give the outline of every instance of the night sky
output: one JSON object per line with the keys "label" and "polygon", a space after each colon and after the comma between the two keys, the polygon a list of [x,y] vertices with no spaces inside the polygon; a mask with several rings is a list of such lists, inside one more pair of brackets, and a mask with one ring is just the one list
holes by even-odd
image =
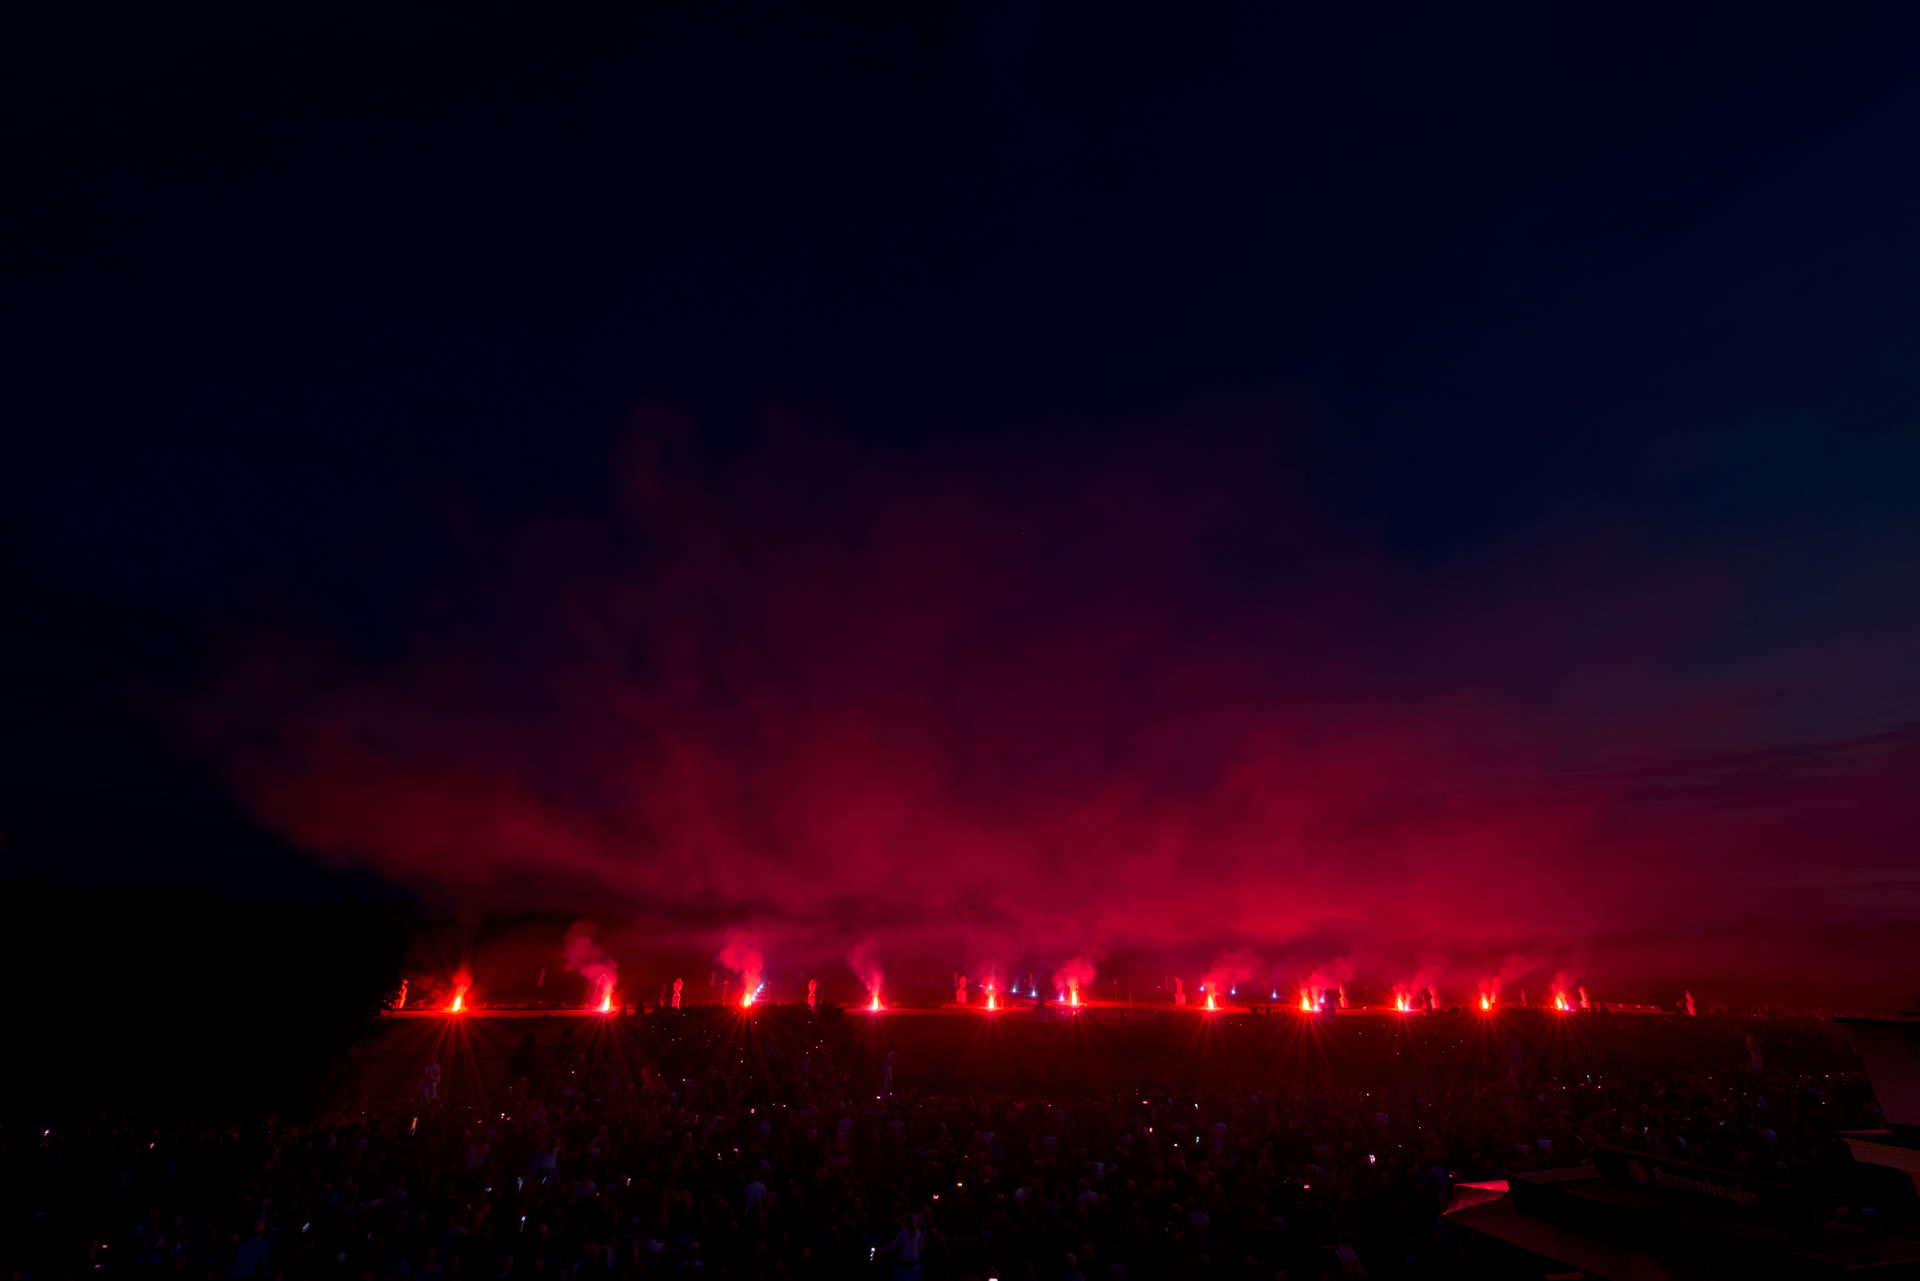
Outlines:
{"label": "night sky", "polygon": [[240,895],[253,919],[330,897],[389,897],[420,920],[588,920],[633,973],[751,939],[780,983],[816,974],[852,988],[851,949],[928,988],[958,969],[1045,973],[1075,956],[1139,987],[1212,968],[1452,985],[1575,977],[1601,991],[1893,1004],[1920,988],[1920,663],[1920,10],[1675,6],[851,6],[668,3],[597,14],[23,4],[1,18],[4,465],[0,465],[0,844],[10,882],[44,891]]}

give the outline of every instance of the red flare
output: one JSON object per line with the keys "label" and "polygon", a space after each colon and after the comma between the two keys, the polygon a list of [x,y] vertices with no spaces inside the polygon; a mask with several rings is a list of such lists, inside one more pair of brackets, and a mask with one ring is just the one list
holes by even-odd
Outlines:
{"label": "red flare", "polygon": [[881,1010],[881,1006],[880,995],[876,989],[873,995],[869,1010],[876,1012]]}
{"label": "red flare", "polygon": [[1206,1009],[1212,1011],[1217,1008],[1212,994],[1208,994],[1206,998]]}
{"label": "red flare", "polygon": [[1310,996],[1303,990],[1301,996],[1300,1004],[1303,1011],[1307,1012],[1311,1012],[1313,1008]]}
{"label": "red flare", "polygon": [[754,1002],[754,995],[752,991],[748,991],[743,998],[743,1008],[751,1008]]}
{"label": "red flare", "polygon": [[463,1011],[464,1003],[464,993],[457,993],[453,998],[450,1007],[450,1012],[455,1013],[459,1013]]}
{"label": "red flare", "polygon": [[1407,1012],[1409,1008],[1407,998],[1403,996],[1396,996],[1396,1010],[1399,1012]]}
{"label": "red flare", "polygon": [[1560,1011],[1566,1011],[1569,1007],[1564,992],[1556,991],[1555,996],[1555,1008]]}
{"label": "red flare", "polygon": [[601,1013],[610,1013],[613,1009],[610,991],[604,996],[599,1009]]}
{"label": "red flare", "polygon": [[1483,994],[1480,998],[1480,1006],[1483,1011],[1491,1011],[1491,1005],[1490,998]]}
{"label": "red flare", "polygon": [[1070,1005],[1077,1008],[1080,1004],[1078,994],[1078,987],[1070,984],[1069,993]]}
{"label": "red flare", "polygon": [[995,998],[991,988],[989,988],[985,1008],[990,1012],[996,1010]]}

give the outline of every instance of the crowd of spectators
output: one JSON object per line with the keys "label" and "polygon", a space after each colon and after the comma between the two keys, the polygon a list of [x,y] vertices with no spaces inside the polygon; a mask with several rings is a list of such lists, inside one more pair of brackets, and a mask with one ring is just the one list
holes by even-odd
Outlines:
{"label": "crowd of spectators", "polygon": [[1497,1038],[1471,1035],[1468,1014],[1423,1021],[1419,1056],[1398,1036],[1379,1036],[1317,1079],[1263,1060],[1258,1029],[1219,1041],[1235,1070],[1193,1088],[963,1090],[904,1071],[880,1022],[835,1010],[702,1008],[613,1018],[547,1020],[542,1041],[514,1030],[494,1058],[471,1055],[454,1036],[415,1037],[404,1087],[314,1119],[151,1123],[111,1107],[5,1133],[24,1204],[15,1224],[16,1277],[123,1274],[404,1279],[641,1276],[1050,1278],[1451,1276],[1459,1261],[1443,1215],[1456,1182],[1579,1163],[1596,1144],[1624,1146],[1745,1172],[1795,1178],[1831,1158],[1837,1130],[1875,1123],[1872,1096],[1830,1023],[1726,1020],[1584,1016],[1572,1046],[1550,1016],[1507,1017]]}

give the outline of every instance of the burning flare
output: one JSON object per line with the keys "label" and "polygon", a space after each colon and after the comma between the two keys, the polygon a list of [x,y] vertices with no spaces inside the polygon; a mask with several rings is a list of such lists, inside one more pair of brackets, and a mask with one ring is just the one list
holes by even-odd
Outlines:
{"label": "burning flare", "polygon": [[618,979],[617,966],[609,955],[595,943],[585,922],[578,922],[569,930],[565,943],[565,960],[568,971],[580,974],[587,982],[588,1008],[593,1008],[591,992],[597,989],[603,995],[597,1009],[604,1014],[612,1011],[612,998]]}
{"label": "burning flare", "polygon": [[450,1007],[450,1011],[454,1013],[459,1013],[463,1011],[464,1003],[464,992],[456,994],[453,998]]}
{"label": "burning flare", "polygon": [[1484,1011],[1491,1011],[1491,1003],[1490,998],[1483,993],[1480,998],[1480,1008]]}
{"label": "burning flare", "polygon": [[1301,989],[1300,1008],[1306,1012],[1311,1012],[1313,1009],[1312,1001],[1309,993],[1305,989]]}
{"label": "burning flare", "polygon": [[871,1002],[869,1008],[870,1011],[877,1012],[882,1009],[880,994],[878,989],[876,988],[873,993]]}
{"label": "burning flare", "polygon": [[1408,999],[1404,996],[1396,996],[1395,1000],[1396,1010],[1399,1012],[1408,1012],[1409,1006]]}
{"label": "burning flare", "polygon": [[1570,1009],[1565,995],[1563,991],[1556,990],[1554,997],[1554,1005],[1556,1010],[1565,1011]]}
{"label": "burning flare", "polygon": [[716,958],[720,965],[736,972],[739,976],[742,993],[742,1009],[750,1006],[764,988],[765,961],[763,953],[751,937],[736,931],[731,933]]}
{"label": "burning flare", "polygon": [[1079,989],[1077,984],[1073,984],[1069,986],[1069,1004],[1073,1007],[1077,1007],[1080,1005],[1079,994]]}
{"label": "burning flare", "polygon": [[1206,1009],[1210,1011],[1216,1010],[1215,998],[1210,992],[1206,998]]}

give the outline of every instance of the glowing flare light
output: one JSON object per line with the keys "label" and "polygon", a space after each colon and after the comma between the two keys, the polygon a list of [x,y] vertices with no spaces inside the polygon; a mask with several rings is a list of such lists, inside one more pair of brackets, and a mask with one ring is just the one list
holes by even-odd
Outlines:
{"label": "glowing flare light", "polygon": [[1484,1011],[1491,1011],[1491,1002],[1489,997],[1483,994],[1480,998],[1480,1008]]}
{"label": "glowing flare light", "polygon": [[1409,1011],[1409,1004],[1407,998],[1403,996],[1396,996],[1396,1011],[1404,1013]]}
{"label": "glowing flare light", "polygon": [[463,1011],[464,1005],[464,992],[454,996],[450,1006],[450,1012],[455,1013],[459,1013]]}
{"label": "glowing flare light", "polygon": [[1077,985],[1070,985],[1069,990],[1069,1002],[1072,1007],[1078,1007],[1080,1004]]}
{"label": "glowing flare light", "polygon": [[1556,991],[1554,1001],[1556,1010],[1564,1012],[1568,1010],[1569,1006],[1566,998],[1564,992]]}

